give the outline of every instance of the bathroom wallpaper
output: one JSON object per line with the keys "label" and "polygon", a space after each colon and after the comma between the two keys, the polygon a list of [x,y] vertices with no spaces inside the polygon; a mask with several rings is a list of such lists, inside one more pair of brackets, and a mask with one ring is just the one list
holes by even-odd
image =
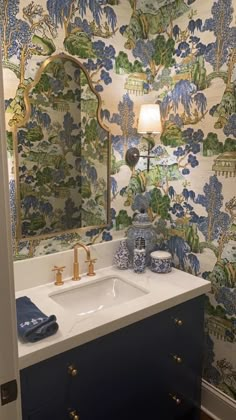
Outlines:
{"label": "bathroom wallpaper", "polygon": [[[34,78],[39,65],[49,56],[63,52],[80,60],[86,67],[96,91],[100,93],[102,100],[102,118],[112,133],[111,179],[111,225],[105,229],[89,229],[82,237],[88,243],[107,241],[123,236],[130,224],[135,211],[145,207],[158,233],[158,247],[171,250],[176,267],[211,281],[212,288],[206,299],[205,323],[206,343],[204,378],[232,398],[236,398],[236,160],[236,0],[230,0],[144,0],[34,0],[0,0],[2,49],[4,73],[7,137],[9,157],[10,191],[12,214],[12,230],[15,259],[26,258],[71,248],[80,235],[62,235],[51,239],[17,244],[14,239],[16,218],[14,165],[12,151],[12,128],[23,118],[25,111],[23,99],[24,89]],[[137,120],[140,107],[144,103],[160,103],[162,118],[162,133],[151,138],[146,138],[137,133]],[[147,172],[147,158],[141,158],[135,168],[130,168],[125,161],[127,148],[135,146],[146,155],[149,141],[154,158],[150,159],[150,170]]]}

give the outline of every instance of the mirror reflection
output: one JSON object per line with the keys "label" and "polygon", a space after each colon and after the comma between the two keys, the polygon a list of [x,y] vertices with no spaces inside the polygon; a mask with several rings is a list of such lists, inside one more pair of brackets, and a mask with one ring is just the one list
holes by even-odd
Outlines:
{"label": "mirror reflection", "polygon": [[39,70],[34,82],[28,86],[25,92],[25,99],[26,113],[24,121],[15,131],[15,150],[18,214],[17,235],[18,239],[37,237],[47,237],[63,232],[74,231],[81,228],[106,226],[108,222],[109,202],[109,170],[110,138],[108,129],[101,123],[100,116],[101,101],[99,95],[94,91],[85,68],[76,60],[64,54],[60,54],[46,60]]}

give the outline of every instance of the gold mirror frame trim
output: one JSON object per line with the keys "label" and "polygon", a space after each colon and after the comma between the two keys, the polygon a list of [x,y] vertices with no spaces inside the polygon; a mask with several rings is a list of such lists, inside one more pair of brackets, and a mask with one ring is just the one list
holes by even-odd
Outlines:
{"label": "gold mirror frame trim", "polygon": [[[111,133],[109,128],[102,122],[101,115],[102,101],[100,96],[94,88],[87,70],[83,64],[78,60],[65,53],[61,53],[49,57],[42,63],[36,74],[34,81],[27,86],[24,92],[25,115],[23,119],[19,124],[15,124],[12,131],[13,135],[14,159],[14,163],[16,186],[16,190],[15,194],[17,215],[16,230],[16,242],[25,241],[31,242],[37,240],[41,240],[59,236],[65,234],[75,233],[79,234],[91,229],[101,229],[107,227],[110,223],[111,188],[110,181],[111,159]],[[98,105],[96,113],[97,120],[101,128],[107,132],[108,138],[108,148],[107,171],[107,206],[106,210],[107,216],[107,224],[101,225],[96,225],[81,227],[77,229],[73,229],[55,232],[56,233],[50,233],[43,235],[38,235],[27,237],[22,237],[21,222],[21,216],[20,218],[21,211],[20,198],[19,175],[18,145],[17,134],[17,129],[23,127],[29,119],[31,112],[31,106],[28,94],[30,90],[36,86],[40,79],[43,72],[50,62],[56,59],[68,60],[75,63],[84,73],[87,79],[89,87],[98,99]]]}

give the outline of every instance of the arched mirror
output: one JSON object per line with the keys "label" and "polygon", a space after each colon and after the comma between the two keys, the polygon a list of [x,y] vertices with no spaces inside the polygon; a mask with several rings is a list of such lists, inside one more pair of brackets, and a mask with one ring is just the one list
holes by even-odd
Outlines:
{"label": "arched mirror", "polygon": [[85,228],[106,226],[109,222],[110,193],[109,182],[110,137],[108,129],[102,124],[100,115],[101,107],[101,99],[94,89],[84,66],[75,59],[62,53],[48,59],[42,64],[33,83],[27,86],[24,97],[26,110],[25,117],[22,125],[14,128],[17,198],[17,239],[33,239],[53,236],[63,233]]}

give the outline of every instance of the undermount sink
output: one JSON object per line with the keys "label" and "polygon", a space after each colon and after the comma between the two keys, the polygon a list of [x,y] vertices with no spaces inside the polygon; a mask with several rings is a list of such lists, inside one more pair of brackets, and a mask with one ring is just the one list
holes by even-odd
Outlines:
{"label": "undermount sink", "polygon": [[65,309],[78,316],[88,315],[106,308],[121,304],[145,295],[148,291],[118,276],[108,276],[95,281],[93,280],[89,283],[83,284],[79,284],[68,289],[55,292],[48,296]]}

